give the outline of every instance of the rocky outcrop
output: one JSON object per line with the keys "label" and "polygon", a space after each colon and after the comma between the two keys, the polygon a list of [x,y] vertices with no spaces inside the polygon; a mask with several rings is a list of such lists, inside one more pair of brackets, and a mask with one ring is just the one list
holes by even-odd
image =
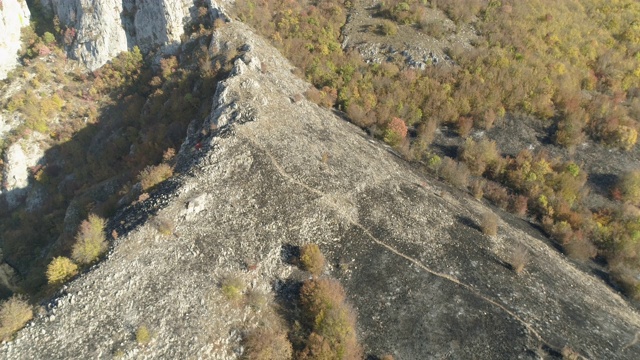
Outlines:
{"label": "rocky outcrop", "polygon": [[167,51],[173,51],[178,45],[186,25],[196,16],[198,11],[195,0],[159,0],[155,1],[139,0],[48,0],[52,11],[60,20],[61,25],[68,30],[66,38],[70,42],[69,49],[71,56],[79,60],[92,70],[101,66],[121,52],[137,46],[146,51],[162,46]]}
{"label": "rocky outcrop", "polygon": [[53,13],[58,17],[62,26],[66,28],[66,41],[71,43],[70,48],[70,55],[83,63],[91,70],[98,68],[121,52],[129,49],[127,36],[122,23],[123,1],[119,0],[100,1],[96,0],[52,0]]}
{"label": "rocky outcrop", "polygon": [[[17,142],[8,147],[4,154],[4,164],[2,178],[2,186],[0,189],[0,195],[4,195],[8,208],[12,209],[20,205],[25,199],[29,191],[29,181],[30,173],[29,169],[37,166],[44,156],[44,152],[40,147],[36,139],[32,137],[29,139],[24,139]],[[36,208],[39,197],[34,195],[29,208]]]}
{"label": "rocky outcrop", "polygon": [[5,79],[8,72],[14,68],[18,64],[17,53],[21,46],[21,29],[29,24],[30,13],[25,0],[4,0],[0,2],[0,34],[3,34],[0,37],[0,79]]}
{"label": "rocky outcrop", "polygon": [[[242,49],[232,73],[217,89],[210,118],[203,124],[194,123],[178,157],[178,175],[162,185],[150,198],[130,206],[110,222],[117,234],[107,259],[68,285],[33,323],[0,348],[0,358],[20,359],[89,358],[198,358],[233,359],[242,357],[241,333],[262,321],[259,307],[243,306],[224,298],[219,283],[224,276],[234,274],[242,278],[250,294],[274,291],[286,295],[287,285],[303,276],[287,263],[287,247],[316,241],[329,259],[329,273],[340,278],[358,312],[360,336],[369,354],[393,354],[396,359],[452,358],[457,359],[534,359],[557,355],[564,346],[587,359],[638,359],[640,354],[637,338],[640,316],[625,300],[602,281],[567,260],[526,222],[502,213],[497,237],[485,237],[476,226],[483,213],[498,211],[423,174],[357,128],[299,96],[310,85],[292,75],[292,67],[274,49],[240,23],[229,23],[214,35],[212,49]],[[519,275],[508,267],[509,254],[517,245],[525,248],[531,259]],[[135,330],[144,324],[154,336],[145,347],[136,343]],[[170,222],[174,233],[159,230],[158,224]]]}

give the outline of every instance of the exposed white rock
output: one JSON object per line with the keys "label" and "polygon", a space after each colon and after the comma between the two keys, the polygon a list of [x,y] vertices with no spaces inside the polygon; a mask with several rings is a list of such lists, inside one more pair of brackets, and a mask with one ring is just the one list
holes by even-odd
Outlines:
{"label": "exposed white rock", "polygon": [[6,201],[9,208],[14,208],[19,205],[27,194],[29,178],[29,168],[37,165],[44,155],[43,151],[35,141],[24,139],[9,146],[4,155],[4,166],[2,186],[2,193],[5,194]]}
{"label": "exposed white rock", "polygon": [[0,2],[0,32],[3,36],[0,36],[0,79],[6,78],[8,72],[12,70],[18,63],[17,52],[21,46],[20,36],[21,34],[21,29],[29,24],[30,13],[25,0],[4,0]]}
{"label": "exposed white rock", "polygon": [[53,11],[58,17],[62,26],[74,30],[76,35],[70,50],[70,55],[84,63],[91,71],[101,66],[119,53],[128,49],[128,38],[122,23],[123,1],[117,0],[100,1],[96,0],[52,0]]}
{"label": "exposed white rock", "polygon": [[192,20],[192,15],[197,13],[196,0],[158,0],[154,1],[128,0],[48,0],[54,14],[58,16],[63,27],[73,29],[76,34],[69,50],[71,56],[83,62],[89,69],[93,70],[103,65],[121,52],[132,49],[135,45],[146,51],[159,47],[164,47],[165,51],[170,52],[177,48],[185,27]]}
{"label": "exposed white rock", "polygon": [[147,50],[158,45],[170,45],[171,48],[176,48],[184,31],[184,27],[191,19],[189,11],[190,7],[194,6],[194,1],[185,0],[179,1],[172,0],[146,1],[138,1],[136,3],[137,10],[134,17],[134,23],[136,43],[142,50]]}

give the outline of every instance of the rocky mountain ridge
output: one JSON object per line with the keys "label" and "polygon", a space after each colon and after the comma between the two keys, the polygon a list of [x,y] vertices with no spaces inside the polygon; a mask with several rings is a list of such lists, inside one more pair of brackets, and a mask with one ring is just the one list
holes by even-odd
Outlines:
{"label": "rocky mountain ridge", "polygon": [[[231,22],[215,33],[210,49],[238,49],[242,53],[229,78],[218,86],[211,115],[204,124],[194,123],[178,155],[178,175],[162,185],[149,199],[129,206],[112,220],[109,228],[119,234],[105,260],[68,285],[14,341],[2,345],[0,357],[20,359],[85,358],[240,358],[242,334],[260,323],[261,310],[234,305],[221,295],[220,280],[230,273],[243,277],[250,290],[281,293],[302,275],[286,262],[286,247],[317,242],[330,260],[329,272],[341,280],[358,312],[360,336],[369,354],[392,353],[396,359],[433,358],[554,358],[565,347],[588,359],[636,359],[639,353],[640,314],[600,279],[577,268],[523,220],[502,213],[497,237],[482,236],[477,224],[483,213],[498,211],[440,183],[407,164],[388,147],[377,142],[330,111],[319,107],[300,96],[310,86],[292,74],[294,68],[272,47],[241,23]],[[509,253],[518,244],[530,253],[530,261],[520,276],[508,267]],[[135,330],[143,323],[154,334],[148,346],[136,345]],[[163,235],[156,225],[163,218],[174,222],[173,235]]]}

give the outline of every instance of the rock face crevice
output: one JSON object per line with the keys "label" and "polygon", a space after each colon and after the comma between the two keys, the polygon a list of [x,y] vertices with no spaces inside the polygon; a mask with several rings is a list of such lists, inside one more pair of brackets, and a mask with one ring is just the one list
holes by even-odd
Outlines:
{"label": "rock face crevice", "polygon": [[4,0],[0,2],[0,34],[3,34],[0,37],[0,80],[5,79],[8,72],[12,70],[18,63],[17,53],[21,46],[21,29],[29,25],[30,13],[25,0]]}
{"label": "rock face crevice", "polygon": [[[258,325],[261,313],[229,302],[221,293],[219,280],[228,273],[241,275],[250,290],[269,292],[295,272],[281,257],[282,246],[317,242],[329,261],[329,273],[340,278],[358,312],[359,334],[368,354],[393,354],[396,359],[480,358],[485,359],[535,359],[545,356],[543,348],[560,349],[566,345],[589,359],[638,359],[640,347],[634,340],[640,326],[639,314],[600,280],[580,270],[550,246],[524,222],[505,214],[497,236],[489,239],[469,224],[493,209],[422,174],[391,151],[333,113],[299,97],[310,85],[292,75],[293,68],[276,50],[241,23],[231,22],[214,33],[211,49],[242,49],[231,76],[218,86],[210,115],[200,129],[194,124],[178,156],[179,174],[163,185],[145,201],[121,211],[112,222],[112,227],[127,229],[114,242],[106,260],[64,287],[60,294],[32,324],[18,333],[15,341],[0,346],[0,359],[109,358],[116,353],[125,358],[199,358],[234,359],[242,357],[241,332]],[[520,276],[502,264],[515,244],[525,245],[532,259]],[[134,332],[143,323],[155,336],[146,347],[136,345]],[[171,219],[176,225],[173,235],[163,235],[148,219]]]}

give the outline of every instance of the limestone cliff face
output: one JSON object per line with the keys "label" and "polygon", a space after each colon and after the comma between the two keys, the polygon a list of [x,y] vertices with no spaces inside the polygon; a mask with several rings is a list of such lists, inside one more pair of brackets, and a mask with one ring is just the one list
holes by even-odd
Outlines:
{"label": "limestone cliff face", "polygon": [[185,26],[191,21],[192,17],[197,11],[195,0],[159,0],[155,1],[137,0],[50,0],[50,8],[59,19],[62,26],[71,30],[71,34],[75,33],[75,37],[70,46],[70,55],[84,63],[91,70],[98,68],[121,52],[139,46],[143,51],[162,46],[169,50],[175,48],[184,32]]}
{"label": "limestone cliff face", "polygon": [[27,139],[29,140],[24,139],[17,142],[8,147],[4,154],[4,166],[2,176],[2,185],[0,188],[0,194],[5,194],[6,204],[9,209],[13,209],[22,203],[27,198],[29,182],[29,169],[34,166],[38,165],[44,155],[44,151],[39,146],[36,138]]}
{"label": "limestone cliff face", "polygon": [[0,79],[6,78],[7,73],[17,65],[17,52],[20,48],[21,44],[20,37],[22,27],[29,25],[30,12],[24,0],[4,0],[0,2],[0,37]]}

